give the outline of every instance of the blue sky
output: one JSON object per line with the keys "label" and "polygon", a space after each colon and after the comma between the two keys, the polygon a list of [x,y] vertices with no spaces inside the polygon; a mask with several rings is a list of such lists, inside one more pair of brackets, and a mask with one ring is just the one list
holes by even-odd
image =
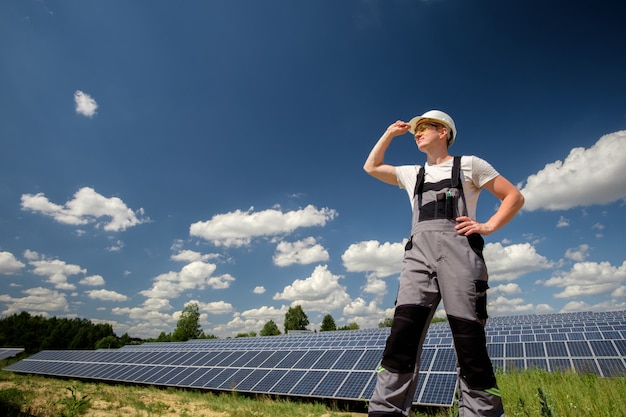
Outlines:
{"label": "blue sky", "polygon": [[[4,316],[24,311],[49,317],[78,317],[112,324],[116,333],[145,338],[172,331],[186,302],[199,303],[204,331],[222,337],[258,330],[271,318],[281,326],[288,306],[301,304],[315,330],[325,314],[332,314],[339,326],[356,321],[362,328],[373,327],[392,312],[403,248],[410,226],[410,204],[404,191],[371,178],[361,169],[368,152],[389,124],[438,108],[454,117],[459,135],[450,153],[481,156],[521,189],[527,199],[523,211],[505,228],[487,237],[485,252],[490,273],[489,311],[492,316],[519,314],[626,309],[626,257],[623,219],[626,209],[626,103],[625,6],[612,1],[536,1],[368,0],[94,1],[5,0],[0,5],[0,313]],[[392,164],[422,164],[424,159],[410,135],[395,139],[386,158]],[[488,219],[498,203],[486,190],[478,203],[478,221]]]}

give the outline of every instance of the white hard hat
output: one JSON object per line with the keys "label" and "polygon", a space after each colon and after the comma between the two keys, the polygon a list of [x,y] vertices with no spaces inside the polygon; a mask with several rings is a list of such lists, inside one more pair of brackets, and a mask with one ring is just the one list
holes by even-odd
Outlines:
{"label": "white hard hat", "polygon": [[409,123],[411,127],[409,129],[411,133],[415,134],[415,130],[418,123],[422,121],[433,120],[431,121],[437,122],[446,126],[450,131],[450,137],[449,141],[448,146],[452,145],[457,135],[455,124],[452,118],[447,114],[441,111],[437,110],[430,110],[419,116],[414,117]]}

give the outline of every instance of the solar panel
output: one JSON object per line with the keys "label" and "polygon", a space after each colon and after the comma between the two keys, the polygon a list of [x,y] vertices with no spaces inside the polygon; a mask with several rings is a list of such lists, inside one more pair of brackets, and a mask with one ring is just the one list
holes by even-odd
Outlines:
{"label": "solar panel", "polygon": [[0,360],[10,358],[15,356],[24,351],[24,349],[22,348],[0,348]]}
{"label": "solar panel", "polygon": [[[4,368],[9,371],[95,380],[126,382],[188,388],[351,400],[368,400],[374,391],[376,371],[389,333],[387,329],[290,334],[269,337],[199,340],[168,343],[164,342],[130,345],[119,349],[87,351],[43,351]],[[494,367],[505,372],[520,369],[538,368],[550,371],[574,370],[609,377],[626,375],[626,311],[597,313],[577,313],[499,317],[491,319],[486,329],[487,347]],[[443,322],[431,325],[422,351],[418,385],[413,404],[447,406],[453,405],[456,386],[456,358],[449,326]]]}

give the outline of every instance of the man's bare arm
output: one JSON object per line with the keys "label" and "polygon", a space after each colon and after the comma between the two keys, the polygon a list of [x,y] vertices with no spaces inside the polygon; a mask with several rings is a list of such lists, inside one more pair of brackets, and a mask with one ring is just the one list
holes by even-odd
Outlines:
{"label": "man's bare arm", "polygon": [[410,125],[402,121],[397,121],[388,127],[385,132],[374,146],[371,151],[363,167],[364,170],[370,175],[386,183],[394,185],[398,185],[395,166],[384,163],[384,156],[386,151],[394,137],[405,134],[409,131]]}

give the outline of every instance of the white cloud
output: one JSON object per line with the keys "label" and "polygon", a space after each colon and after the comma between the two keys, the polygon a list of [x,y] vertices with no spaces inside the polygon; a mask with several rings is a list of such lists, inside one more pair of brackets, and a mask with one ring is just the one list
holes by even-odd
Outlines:
{"label": "white cloud", "polygon": [[311,237],[292,243],[286,242],[280,242],[277,246],[273,259],[274,264],[282,267],[297,264],[304,265],[319,262],[327,261],[329,258],[329,254],[323,246],[317,243],[315,238]]}
{"label": "white cloud", "polygon": [[489,289],[489,295],[496,295],[500,293],[506,295],[520,294],[522,291],[519,285],[514,283],[509,283],[507,284],[501,284]]}
{"label": "white cloud", "polygon": [[13,254],[9,252],[4,251],[0,253],[0,274],[11,275],[19,272],[25,265],[25,264],[17,260]]}
{"label": "white cloud", "polygon": [[205,262],[212,259],[218,258],[220,256],[217,254],[202,254],[198,252],[190,250],[180,250],[175,254],[171,256],[171,259],[175,261],[185,262],[190,263],[188,262],[200,261]]}
{"label": "white cloud", "polygon": [[339,284],[339,280],[342,276],[334,275],[329,271],[326,265],[316,267],[311,276],[303,280],[296,280],[290,285],[284,288],[283,293],[276,293],[272,298],[276,300],[291,300],[293,305],[301,305],[304,311],[310,310],[324,312],[328,312],[344,306],[351,301],[345,287]]}
{"label": "white cloud", "polygon": [[47,277],[46,282],[54,284],[55,288],[65,290],[72,290],[76,289],[76,285],[66,282],[69,276],[80,274],[86,274],[86,270],[77,265],[69,264],[60,260],[52,260],[43,259],[39,260],[34,260],[29,262],[30,265],[35,267],[33,271],[34,274]]}
{"label": "white cloud", "polygon": [[56,222],[73,225],[84,225],[90,223],[102,217],[110,217],[110,221],[104,225],[104,230],[116,232],[149,221],[149,218],[142,219],[144,212],[141,208],[135,212],[128,208],[122,200],[116,197],[107,198],[99,194],[92,188],[84,187],[76,192],[73,199],[67,202],[63,206],[51,203],[43,193],[21,195],[21,208],[52,217]]}
{"label": "white cloud", "polygon": [[626,158],[626,131],[620,131],[602,136],[591,148],[573,148],[563,163],[559,160],[548,164],[539,172],[528,177],[526,184],[521,191],[525,197],[524,210],[532,211],[541,209],[550,210],[565,210],[573,207],[606,204],[626,198],[626,176],[623,172],[623,162]]}
{"label": "white cloud", "polygon": [[7,309],[2,312],[3,315],[11,315],[23,311],[46,315],[51,312],[67,312],[69,309],[65,294],[60,292],[40,287],[28,289],[22,292],[27,296],[20,298],[14,298],[7,295],[0,295],[0,302],[8,303]]}
{"label": "white cloud", "polygon": [[216,215],[210,220],[193,223],[190,227],[190,236],[199,237],[207,240],[218,246],[243,246],[249,244],[254,237],[271,236],[287,234],[301,227],[324,226],[326,222],[333,219],[337,214],[335,210],[326,208],[318,209],[310,204],[302,210],[283,212],[278,209],[269,209],[255,213],[252,208],[245,212],[238,210],[229,213]]}
{"label": "white cloud", "polygon": [[533,305],[535,304],[525,302],[522,298],[516,298],[510,299],[503,296],[499,296],[488,302],[488,311],[489,315],[494,316],[516,314],[542,314],[551,312],[553,308],[546,304]]}
{"label": "white cloud", "polygon": [[85,116],[90,118],[94,116],[98,107],[97,103],[90,95],[83,92],[78,89],[74,94],[75,109],[77,113]]}
{"label": "white cloud", "polygon": [[122,294],[112,291],[103,289],[96,290],[86,291],[87,296],[92,299],[107,301],[113,301],[120,302],[127,301],[128,297]]}
{"label": "white cloud", "polygon": [[386,242],[382,244],[374,240],[369,241],[364,241],[353,244],[343,253],[342,258],[343,264],[347,271],[354,272],[370,272],[374,274],[378,277],[386,277],[400,272],[405,249],[405,243],[392,243]]}
{"label": "white cloud", "polygon": [[526,243],[503,246],[500,242],[486,244],[483,253],[488,268],[490,281],[509,281],[514,280],[527,273],[551,268],[554,265],[543,256],[538,254],[535,249],[530,243]]}
{"label": "white cloud", "polygon": [[571,298],[583,296],[588,296],[604,294],[609,294],[620,288],[626,280],[626,261],[619,267],[614,267],[608,262],[580,262],[573,265],[572,269],[568,272],[558,272],[551,278],[545,281],[544,285],[554,287],[563,288],[562,292],[555,294],[555,298]]}
{"label": "white cloud", "polygon": [[565,257],[572,260],[580,262],[585,260],[589,255],[590,246],[586,244],[583,244],[576,248],[570,248],[566,250]]}
{"label": "white cloud", "polygon": [[212,276],[216,269],[216,265],[199,261],[195,261],[186,265],[178,272],[171,271],[160,275],[154,278],[152,287],[139,293],[150,298],[177,298],[183,291],[190,290],[203,289],[207,286],[217,289],[229,288],[230,283],[236,279],[227,274],[219,276]]}
{"label": "white cloud", "polygon": [[256,294],[262,294],[266,292],[266,289],[262,286],[258,286],[254,288],[253,293]]}
{"label": "white cloud", "polygon": [[265,320],[266,322],[270,320],[274,320],[277,325],[284,322],[285,315],[288,311],[288,307],[283,305],[280,309],[278,309],[272,306],[263,306],[259,308],[253,309],[248,310],[241,313],[242,317],[249,319]]}
{"label": "white cloud", "polygon": [[99,275],[93,275],[84,278],[79,281],[79,284],[91,286],[102,286],[106,283],[103,277]]}
{"label": "white cloud", "polygon": [[381,321],[386,317],[393,317],[393,308],[385,310],[379,308],[376,301],[370,301],[369,303],[362,298],[358,297],[345,306],[342,311],[344,316],[343,319],[346,323],[353,322],[357,323],[361,329],[372,328],[376,328]]}
{"label": "white cloud", "polygon": [[568,227],[570,225],[569,220],[563,216],[560,216],[556,226],[558,228]]}
{"label": "white cloud", "polygon": [[110,252],[119,252],[124,246],[124,245],[123,241],[119,240],[117,240],[114,244],[106,248],[107,251]]}

